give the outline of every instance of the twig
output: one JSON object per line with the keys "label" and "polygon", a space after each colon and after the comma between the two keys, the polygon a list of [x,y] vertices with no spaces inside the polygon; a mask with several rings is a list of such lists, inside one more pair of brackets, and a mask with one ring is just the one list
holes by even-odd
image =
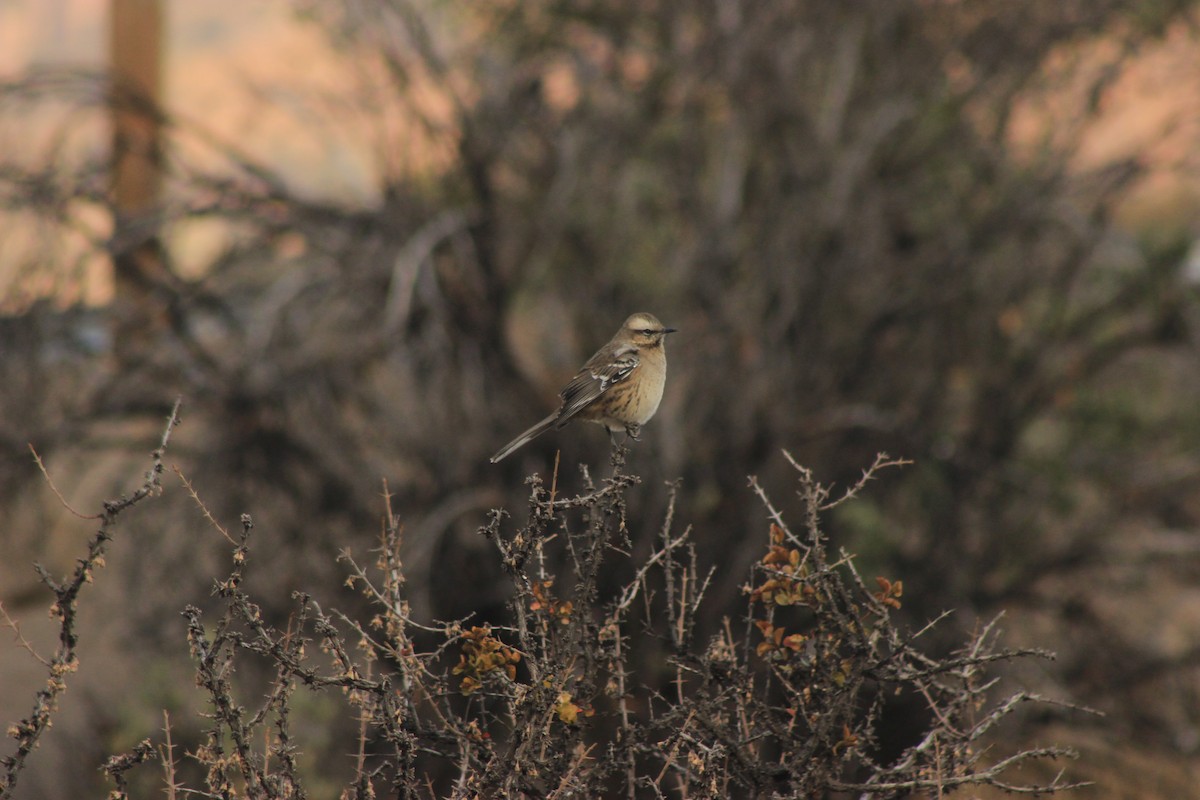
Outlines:
{"label": "twig", "polygon": [[0,615],[2,615],[6,625],[14,632],[15,638],[22,648],[28,652],[39,662],[48,669],[51,665],[50,661],[39,654],[28,640],[23,635],[20,629],[19,623],[10,615],[2,602],[0,602]]}
{"label": "twig", "polygon": [[177,466],[172,466],[172,470],[180,480],[194,501],[201,510],[206,520],[231,544],[235,546],[238,544],[229,533],[214,517],[209,510],[192,485]]}
{"label": "twig", "polygon": [[[71,577],[63,582],[55,581],[44,568],[36,565],[39,575],[56,596],[50,612],[59,620],[59,643],[48,665],[49,676],[45,686],[36,693],[31,715],[9,727],[9,734],[17,743],[15,752],[0,759],[3,775],[0,779],[0,800],[12,797],[18,778],[30,755],[49,726],[60,697],[66,690],[66,677],[78,669],[76,622],[78,596],[84,585],[91,582],[95,571],[103,565],[105,552],[118,516],[127,509],[162,491],[163,457],[173,429],[178,424],[181,399],[177,399],[169,416],[158,447],[151,453],[152,465],[140,487],[131,494],[103,503],[103,511],[98,517],[100,526],[89,542],[85,557],[79,560]],[[124,762],[114,762],[112,775],[118,782],[118,791],[122,790],[119,774],[125,769]]]}
{"label": "twig", "polygon": [[74,509],[67,501],[55,484],[40,456],[36,451],[31,443],[28,445],[30,452],[34,455],[35,462],[45,479],[47,484],[58,499],[61,505],[70,513],[80,519],[91,520],[101,519],[103,514],[86,515]]}
{"label": "twig", "polygon": [[164,708],[163,713],[164,727],[164,743],[159,746],[159,758],[163,765],[164,775],[164,780],[166,787],[167,800],[176,800],[177,794],[182,788],[176,777],[174,755],[169,712]]}

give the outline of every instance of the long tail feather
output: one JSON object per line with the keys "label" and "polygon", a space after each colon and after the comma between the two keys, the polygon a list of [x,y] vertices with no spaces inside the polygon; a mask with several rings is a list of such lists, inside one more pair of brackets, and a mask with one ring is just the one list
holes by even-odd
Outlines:
{"label": "long tail feather", "polygon": [[504,458],[553,426],[558,419],[558,412],[551,414],[528,429],[502,448],[490,459],[491,463],[496,463]]}

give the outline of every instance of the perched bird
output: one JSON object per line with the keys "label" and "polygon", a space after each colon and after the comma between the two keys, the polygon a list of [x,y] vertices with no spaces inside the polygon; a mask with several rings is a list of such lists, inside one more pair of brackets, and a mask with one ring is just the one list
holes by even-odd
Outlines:
{"label": "perched bird", "polygon": [[655,317],[647,313],[635,313],[628,318],[610,342],[594,354],[560,393],[561,402],[557,410],[521,434],[491,457],[491,462],[496,463],[550,428],[560,429],[575,417],[605,425],[611,438],[614,431],[623,430],[635,440],[641,426],[653,417],[661,401],[666,375],[665,337],[676,329],[666,327]]}

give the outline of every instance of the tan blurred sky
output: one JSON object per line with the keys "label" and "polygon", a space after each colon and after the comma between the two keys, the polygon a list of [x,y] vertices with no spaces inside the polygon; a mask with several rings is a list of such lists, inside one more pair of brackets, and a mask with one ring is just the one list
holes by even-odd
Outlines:
{"label": "tan blurred sky", "polygon": [[[332,51],[322,33],[296,18],[291,2],[281,0],[166,0],[167,50],[165,98],[173,110],[198,119],[222,135],[231,137],[272,166],[285,166],[300,186],[341,199],[370,202],[377,188],[368,145],[348,129],[304,130],[313,120],[296,118],[297,98],[307,92],[335,97],[358,80],[345,60]],[[1076,166],[1087,169],[1134,153],[1168,169],[1186,165],[1194,173],[1200,153],[1200,45],[1194,28],[1177,23],[1162,41],[1140,52],[1137,65],[1123,76],[1101,102],[1101,112],[1077,153]],[[0,0],[0,77],[11,77],[34,65],[67,65],[100,68],[105,65],[105,24],[110,0]],[[1033,106],[1039,117],[1054,108],[1052,103]],[[297,163],[312,166],[312,176],[293,169]]]}
{"label": "tan blurred sky", "polygon": [[[321,31],[296,17],[288,0],[166,0],[165,102],[170,110],[195,122],[277,172],[301,193],[368,207],[377,202],[385,175],[434,169],[454,152],[446,142],[423,140],[393,102],[351,103],[346,98],[366,96],[386,81],[376,66],[335,52]],[[1101,101],[1099,117],[1092,121],[1072,162],[1078,169],[1093,169],[1115,159],[1135,156],[1152,165],[1150,176],[1127,203],[1122,215],[1131,226],[1166,225],[1200,235],[1200,76],[1200,42],[1193,27],[1179,24],[1159,43],[1151,43]],[[104,67],[108,0],[0,0],[0,79],[10,78],[35,65]],[[0,120],[0,145],[9,157],[22,148],[35,160],[62,118],[48,115],[43,128],[41,119]],[[1029,103],[1014,115],[1014,136],[1036,140],[1038,130],[1058,124],[1053,115],[1068,113],[1053,97]],[[172,232],[183,264],[205,262],[204,247],[219,247],[220,233],[202,226]],[[106,121],[95,117],[73,129],[74,146],[102,153],[108,147]],[[204,164],[213,154],[197,149],[184,155]],[[313,114],[313,97],[336,113]],[[6,285],[4,255],[0,253],[0,293]],[[6,234],[10,258],[17,240]],[[1105,44],[1093,45],[1102,55]]]}
{"label": "tan blurred sky", "polygon": [[[374,200],[376,168],[363,135],[348,125],[314,128],[312,119],[298,119],[296,98],[308,92],[335,96],[355,81],[344,60],[337,57],[318,30],[296,19],[291,4],[282,0],[167,0],[164,98],[170,110],[197,121],[222,138],[235,143],[270,166],[280,168],[298,189],[345,201],[368,203]],[[0,0],[0,76],[10,78],[33,66],[105,67],[108,0]]]}
{"label": "tan blurred sky", "polygon": [[[164,101],[170,111],[284,177],[293,189],[305,195],[368,207],[377,201],[385,166],[379,162],[381,130],[353,113],[313,114],[311,98],[320,97],[335,105],[364,87],[364,69],[334,52],[320,30],[298,19],[287,0],[166,0],[165,11]],[[81,299],[102,304],[111,296],[109,268],[87,239],[106,236],[111,222],[101,210],[81,206],[72,209],[76,222],[55,239],[57,252],[46,252],[44,232],[34,214],[0,215],[0,234],[5,244],[0,253],[0,307],[19,310],[34,297],[52,293],[67,302]],[[102,70],[107,62],[109,0],[0,0],[0,81],[43,67]],[[48,153],[93,157],[108,150],[108,120],[95,113],[80,115],[64,105],[52,105],[33,112],[25,106],[17,116],[0,110],[0,144],[7,156],[31,164],[43,163]],[[227,243],[230,227],[212,219],[171,225],[163,232],[177,264],[184,272],[197,272]],[[174,141],[175,151],[193,165],[220,171],[222,160],[195,136]]]}

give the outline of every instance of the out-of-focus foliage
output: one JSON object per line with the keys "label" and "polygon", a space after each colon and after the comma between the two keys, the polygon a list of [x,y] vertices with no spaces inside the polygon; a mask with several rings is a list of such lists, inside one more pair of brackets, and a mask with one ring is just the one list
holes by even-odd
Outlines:
{"label": "out-of-focus foliage", "polygon": [[[181,391],[200,432],[184,443],[189,477],[208,488],[219,517],[253,510],[277,548],[276,587],[330,575],[329,554],[370,527],[381,475],[413,518],[407,558],[414,607],[447,617],[496,608],[505,598],[474,527],[528,470],[548,473],[561,446],[564,482],[602,451],[604,436],[581,426],[541,440],[497,468],[486,454],[549,407],[560,384],[628,312],[646,309],[682,330],[671,342],[668,396],[633,457],[639,473],[684,478],[679,511],[693,522],[700,561],[722,564],[711,590],[718,607],[734,608],[757,552],[740,544],[762,517],[744,487],[749,472],[771,487],[782,481],[779,447],[844,483],[879,449],[917,462],[836,520],[831,531],[890,574],[902,575],[916,624],[953,607],[970,627],[978,613],[1019,606],[1039,620],[1025,632],[1062,652],[1061,672],[1042,677],[1111,712],[1107,724],[1191,753],[1199,739],[1195,703],[1160,700],[1194,692],[1195,652],[1173,638],[1149,642],[1140,631],[1187,622],[1139,587],[1146,574],[1185,585],[1199,516],[1193,294],[1179,278],[1184,238],[1144,246],[1113,223],[1113,210],[1146,169],[1138,158],[1084,170],[1073,158],[1093,112],[1128,61],[1166,31],[1195,19],[1194,3],[1094,2],[557,2],[442,3],[304,2],[304,18],[325,30],[363,74],[362,95],[313,99],[310,114],[404,115],[404,136],[380,137],[379,207],[362,209],[297,194],[289,183],[183,119],[169,121],[168,195],[156,215],[91,237],[117,255],[164,226],[217,219],[230,242],[198,279],[170,269],[146,277],[146,297],[128,309],[146,335],[99,350],[65,322],[67,348],[15,346],[53,328],[30,311],[1,344],[6,442],[29,440],[64,458],[106,442],[105,425],[166,406]],[[107,203],[95,162],[0,164],[0,203],[40,214],[49,240]],[[145,573],[203,592],[195,537],[170,530],[129,555],[132,593],[147,617],[137,635],[160,635],[161,580],[133,581]],[[89,76],[34,76],[0,93],[0,114],[52,95],[98,109],[107,96]],[[34,476],[14,459],[0,479],[5,502],[16,503]],[[222,170],[188,160],[199,143],[222,156]],[[633,508],[657,508],[666,490],[650,483]],[[1015,117],[1042,108],[1041,128],[1017,130]],[[161,504],[162,520],[178,521],[178,505]]]}

